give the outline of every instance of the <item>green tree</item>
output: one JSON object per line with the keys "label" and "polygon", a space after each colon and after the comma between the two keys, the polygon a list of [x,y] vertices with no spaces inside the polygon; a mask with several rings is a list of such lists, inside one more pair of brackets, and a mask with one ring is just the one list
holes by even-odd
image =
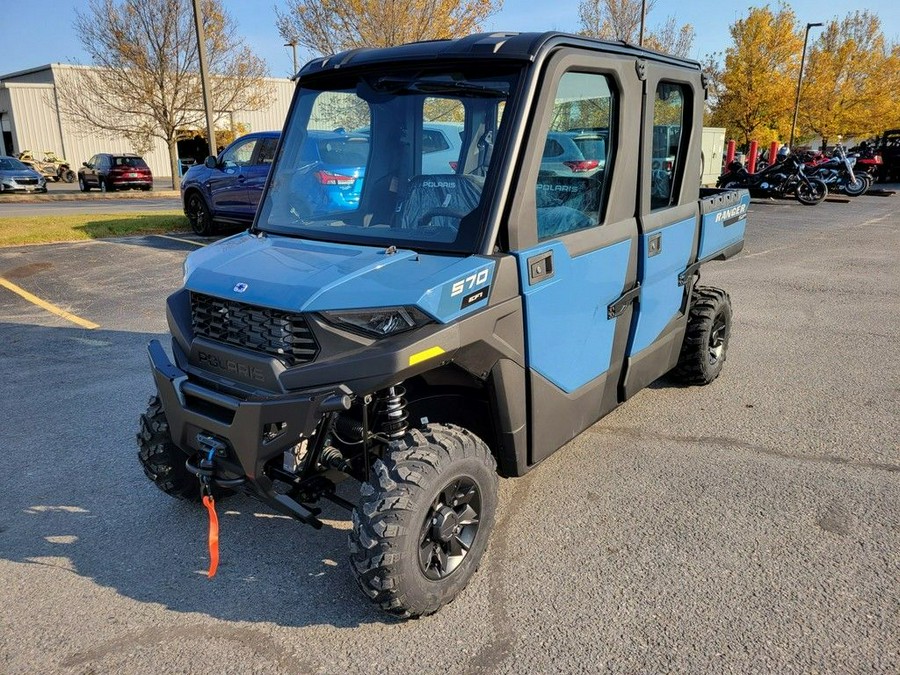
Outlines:
{"label": "green tree", "polygon": [[897,122],[897,93],[900,77],[900,55],[895,44],[892,49],[885,41],[879,16],[864,10],[851,13],[841,20],[834,19],[828,23],[810,49],[802,86],[798,118],[798,125],[803,134],[821,136],[823,146],[838,136],[869,136]]}
{"label": "green tree", "polygon": [[[124,135],[140,151],[148,151],[153,137],[164,140],[169,150],[173,189],[178,187],[177,144],[179,133],[186,129],[203,127],[205,121],[199,70],[198,48],[191,0],[91,0],[84,12],[77,12],[74,28],[95,69],[76,69],[56,85],[60,111],[82,130],[103,130]],[[263,79],[267,67],[237,36],[233,21],[223,8],[220,0],[202,0],[201,4],[207,48],[213,106],[218,115],[261,108],[268,98]]]}
{"label": "green tree", "polygon": [[[649,15],[656,5],[656,0],[647,0],[645,4],[640,0],[581,0],[579,7],[579,16],[582,35],[608,40],[618,40],[638,45],[640,37],[640,28],[642,11]],[[645,30],[643,46],[678,56],[689,57],[695,36],[694,28],[689,24],[679,26],[674,17],[668,17],[662,25],[652,30]]]}
{"label": "green tree", "polygon": [[737,21],[729,28],[733,43],[726,49],[724,66],[718,83],[717,100],[710,116],[711,125],[726,127],[729,135],[738,136],[746,146],[752,139],[763,143],[787,137],[790,132],[796,83],[801,57],[803,39],[792,10],[782,3],[774,13],[769,7],[751,8],[747,16]]}
{"label": "green tree", "polygon": [[284,40],[301,45],[314,54],[333,54],[347,49],[367,47],[389,47],[416,41],[460,37],[480,30],[484,20],[502,7],[502,0],[393,0],[389,3],[382,0],[287,0],[284,13],[276,7],[276,26]]}

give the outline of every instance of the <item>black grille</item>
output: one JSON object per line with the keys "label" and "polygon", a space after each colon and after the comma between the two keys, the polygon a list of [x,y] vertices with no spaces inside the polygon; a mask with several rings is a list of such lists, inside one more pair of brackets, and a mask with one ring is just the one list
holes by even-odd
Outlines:
{"label": "black grille", "polygon": [[217,298],[191,292],[192,327],[194,335],[230,345],[268,354],[279,359],[289,366],[314,361],[319,349],[314,337],[302,315]]}
{"label": "black grille", "polygon": [[34,185],[38,184],[38,179],[34,178],[22,177],[16,177],[16,182],[21,185]]}

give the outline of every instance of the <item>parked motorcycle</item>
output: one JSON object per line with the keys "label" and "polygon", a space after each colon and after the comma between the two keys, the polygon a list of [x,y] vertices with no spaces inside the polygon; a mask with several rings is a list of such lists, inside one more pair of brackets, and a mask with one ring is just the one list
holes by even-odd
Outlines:
{"label": "parked motorcycle", "polygon": [[868,190],[872,182],[872,178],[868,173],[855,171],[856,158],[848,157],[842,145],[838,144],[831,158],[823,158],[824,161],[813,161],[806,164],[806,170],[809,176],[821,179],[825,182],[831,192],[839,192],[851,197],[862,195]]}
{"label": "parked motorcycle", "polygon": [[33,152],[29,150],[24,150],[18,154],[18,159],[31,168],[39,173],[47,179],[55,182],[61,180],[67,183],[71,183],[75,181],[77,176],[65,159],[59,157],[52,151],[44,151],[44,155],[41,160],[37,160],[34,156]]}
{"label": "parked motorcycle", "polygon": [[753,196],[775,197],[784,198],[792,196],[805,205],[815,205],[821,203],[828,194],[828,186],[820,179],[806,176],[803,163],[793,156],[789,155],[751,175],[739,162],[731,162],[717,181],[717,187],[738,188],[747,188]]}
{"label": "parked motorcycle", "polygon": [[863,170],[871,176],[872,182],[876,182],[882,178],[884,163],[882,156],[877,152],[875,144],[865,140],[861,144],[849,150],[850,156],[858,158],[855,167],[858,170]]}

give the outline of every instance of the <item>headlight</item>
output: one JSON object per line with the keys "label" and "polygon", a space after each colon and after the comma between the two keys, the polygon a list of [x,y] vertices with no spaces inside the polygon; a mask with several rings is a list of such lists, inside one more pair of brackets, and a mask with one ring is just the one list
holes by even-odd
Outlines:
{"label": "headlight", "polygon": [[326,320],[335,325],[357,333],[378,338],[398,334],[429,323],[431,319],[417,308],[413,307],[388,307],[360,310],[346,310],[320,313]]}

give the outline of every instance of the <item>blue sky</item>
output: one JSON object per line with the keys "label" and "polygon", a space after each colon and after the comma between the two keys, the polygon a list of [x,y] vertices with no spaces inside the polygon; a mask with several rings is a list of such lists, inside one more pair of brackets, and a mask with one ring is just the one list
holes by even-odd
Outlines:
{"label": "blue sky", "polygon": [[[72,27],[76,8],[86,8],[87,0],[40,0],[33,2],[18,0],[0,0],[0,75],[53,62],[88,62]],[[708,53],[724,50],[729,42],[728,28],[736,19],[746,15],[748,4],[723,0],[658,0],[656,8],[648,17],[649,27],[662,22],[671,14],[680,23],[692,23],[697,33],[693,57],[699,58]],[[236,22],[240,33],[257,54],[266,59],[272,76],[289,76],[292,66],[290,48],[285,47],[275,27],[274,5],[284,6],[283,0],[222,0]],[[578,29],[578,0],[506,0],[501,11],[489,19],[486,28],[492,30],[534,31],[559,30],[573,32]],[[824,21],[856,9],[868,9],[880,15],[886,38],[900,42],[900,2],[893,0],[851,1],[825,4],[819,0],[793,0],[792,5],[801,23]],[[767,3],[761,0],[750,4],[760,6]]]}

